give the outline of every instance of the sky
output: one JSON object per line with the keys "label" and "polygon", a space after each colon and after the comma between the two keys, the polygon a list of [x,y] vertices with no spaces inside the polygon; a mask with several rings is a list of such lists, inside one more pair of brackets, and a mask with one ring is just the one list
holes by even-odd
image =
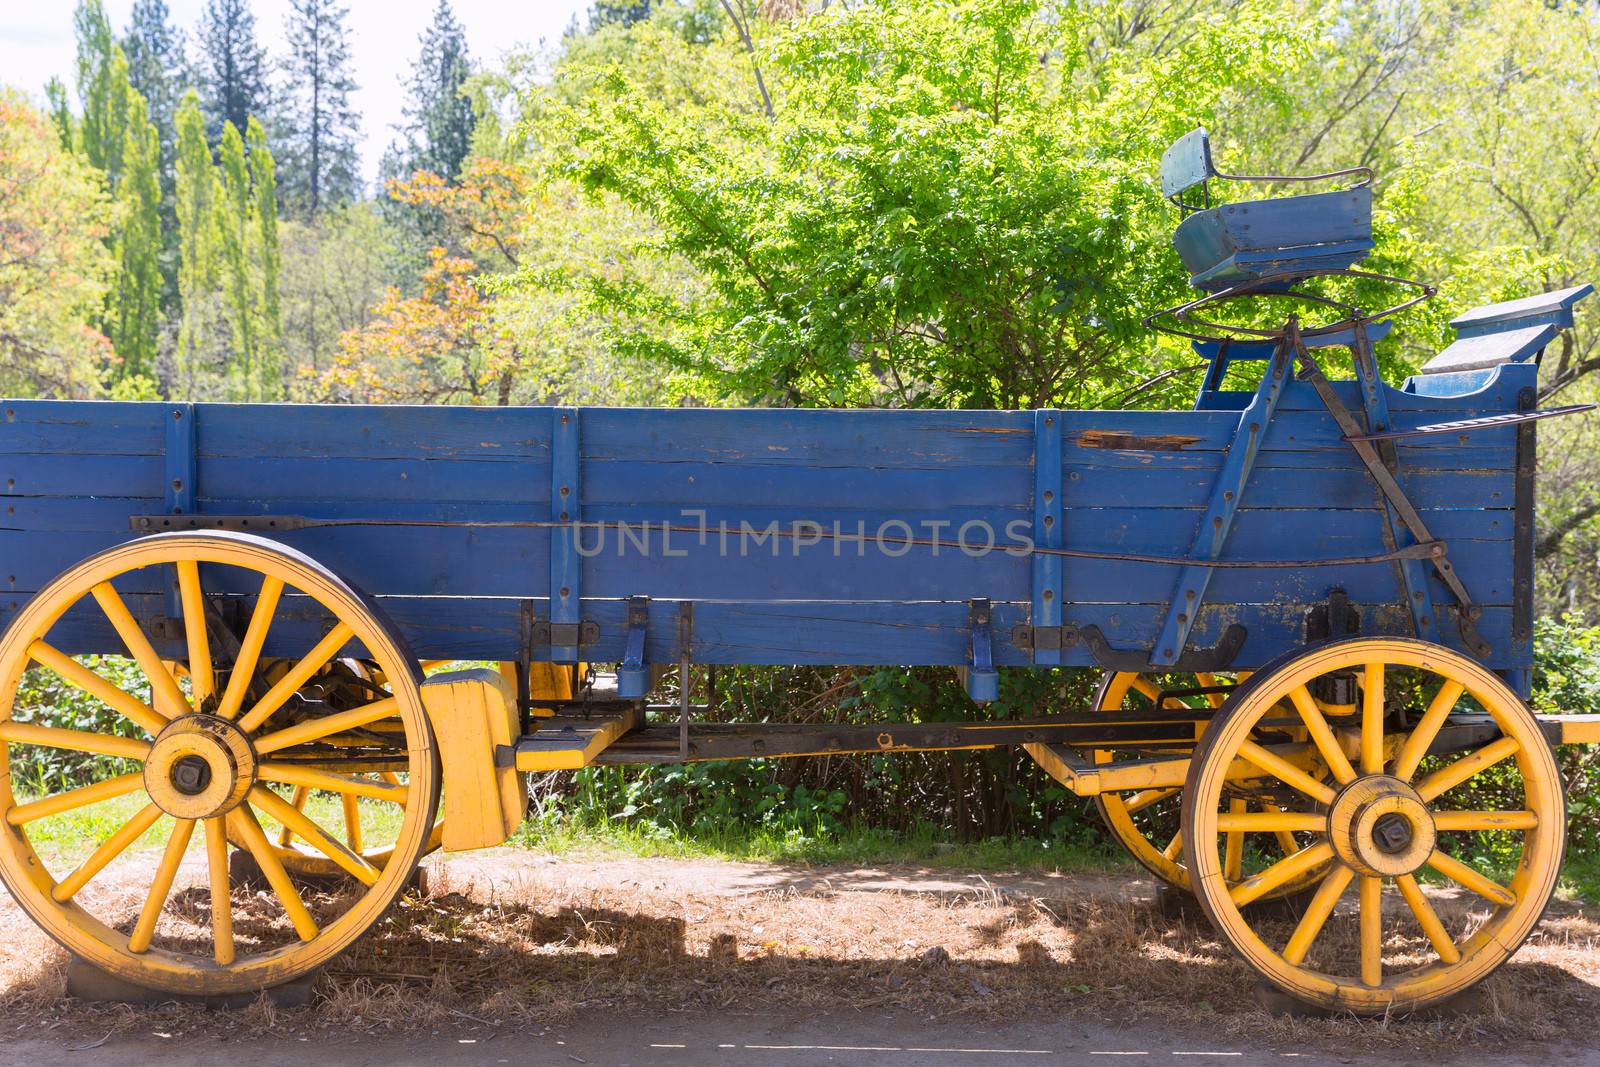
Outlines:
{"label": "sky", "polygon": [[[362,171],[369,183],[375,180],[380,156],[394,135],[392,127],[402,121],[403,79],[419,50],[418,36],[431,21],[437,0],[348,0],[353,74],[360,88],[352,98],[362,117]],[[42,101],[44,84],[53,76],[72,86],[75,56],[72,22],[73,0],[0,0],[0,84],[19,89]],[[575,17],[588,10],[590,0],[451,0],[458,20],[463,25],[474,60],[492,64],[515,46],[557,40]],[[284,18],[290,9],[289,0],[251,0],[259,40],[273,59],[285,54]],[[199,20],[206,0],[167,0],[174,25],[191,32]],[[107,13],[119,37],[125,28],[134,0],[103,0]]]}

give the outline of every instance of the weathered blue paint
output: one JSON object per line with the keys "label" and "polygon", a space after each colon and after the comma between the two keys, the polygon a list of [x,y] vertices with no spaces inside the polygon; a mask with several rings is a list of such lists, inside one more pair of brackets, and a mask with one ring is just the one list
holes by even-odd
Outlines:
{"label": "weathered blue paint", "polygon": [[[1035,455],[1033,501],[1033,538],[1036,545],[1057,550],[1065,546],[1065,510],[1062,499],[1062,435],[1059,428],[1061,413],[1053,408],[1035,412],[1034,425]],[[1062,615],[1064,567],[1062,557],[1042,553],[1032,556],[1032,622],[1035,627],[1060,628]],[[1041,665],[1055,665],[1061,662],[1059,648],[1034,648],[1033,663]]]}
{"label": "weathered blue paint", "polygon": [[[708,663],[972,665],[969,601],[990,599],[993,662],[1003,667],[1045,662],[1012,642],[1016,625],[1098,625],[1120,648],[1154,648],[1181,567],[1149,562],[965,553],[955,546],[903,545],[888,554],[850,542],[806,545],[738,537],[739,524],[838,523],[845,534],[887,522],[938,523],[949,541],[971,520],[1078,551],[1140,553],[1187,559],[1240,423],[1239,410],[1058,412],[585,409],[574,426],[575,449],[558,443],[559,412],[548,408],[321,407],[203,404],[194,406],[196,512],[354,521],[273,535],[323,562],[381,600],[420,657],[516,659],[524,601],[539,620],[560,618],[551,597],[565,585],[579,620],[599,625],[599,643],[575,650],[581,659],[617,663],[627,654],[627,598],[651,597],[639,664],[676,661],[678,603],[694,603],[694,659]],[[13,401],[0,429],[0,621],[10,617],[33,591],[84,556],[130,539],[129,516],[167,513],[167,404]],[[1294,559],[1382,553],[1383,511],[1365,472],[1306,383],[1288,381],[1264,430],[1219,560]],[[1481,604],[1497,669],[1526,666],[1530,650],[1510,639],[1514,427],[1395,442],[1409,493]],[[1250,630],[1239,663],[1251,667],[1300,642],[1303,614],[1343,586],[1371,632],[1412,632],[1395,566],[1214,570],[1189,643],[1209,646],[1231,622]],[[707,536],[653,531],[619,553],[573,554],[571,582],[556,572],[554,549],[568,531],[542,526],[404,526],[391,522],[553,523],[565,485],[582,521],[692,523],[704,512]],[[1432,395],[1381,388],[1395,428],[1515,411],[1517,393],[1535,381],[1531,363],[1497,367],[1468,394]],[[320,635],[324,621],[310,605],[292,601],[269,646],[289,655]],[[74,651],[113,651],[116,637],[91,613],[59,624]],[[148,622],[165,614],[165,590],[156,577],[119,581],[132,609]],[[205,576],[211,593],[250,596],[251,585],[223,571]],[[1060,650],[1063,665],[1092,663],[1080,643]],[[1352,409],[1362,404],[1358,382],[1335,383]],[[1446,604],[1449,593],[1429,574],[1430,595]],[[717,529],[726,521],[732,533],[724,556]],[[1041,594],[1056,589],[1057,617]]]}
{"label": "weathered blue paint", "polygon": [[1183,653],[1215,568],[1204,562],[1219,559],[1228,539],[1266,429],[1272,421],[1292,366],[1293,353],[1286,342],[1270,357],[1251,403],[1241,412],[1230,446],[1194,532],[1188,557],[1196,562],[1182,568],[1168,602],[1167,613],[1149,662],[1156,666],[1172,666]]}
{"label": "weathered blue paint", "polygon": [[[580,410],[575,408],[557,408],[552,410],[550,482],[550,519],[562,524],[549,532],[550,622],[554,625],[570,626],[581,622],[582,569],[577,542],[578,523],[582,520],[581,506],[582,468],[580,456],[581,425]],[[550,657],[553,662],[573,663],[580,659],[579,645],[551,640]]]}

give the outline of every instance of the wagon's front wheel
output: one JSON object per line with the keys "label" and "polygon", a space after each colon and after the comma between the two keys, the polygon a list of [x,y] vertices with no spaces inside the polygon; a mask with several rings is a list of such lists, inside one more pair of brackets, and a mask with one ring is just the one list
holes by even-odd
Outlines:
{"label": "wagon's front wheel", "polygon": [[[0,799],[0,876],[23,909],[66,949],[100,968],[143,986],[187,995],[245,991],[282,983],[330,960],[371,926],[402,891],[430,836],[441,774],[410,655],[367,601],[334,575],[297,552],[249,535],[208,532],[150,536],[98,554],[54,580],[30,601],[0,639]],[[292,803],[296,789],[354,799],[393,826],[390,861],[377,867],[341,839],[339,805]],[[271,842],[277,826],[285,826],[353,878],[352,888],[323,893],[294,884]],[[342,658],[374,662],[384,671],[385,687],[354,706],[329,705],[314,681]],[[39,751],[97,756],[98,774],[64,787],[18,795]],[[228,847],[242,845],[258,863],[271,889],[261,893],[231,890],[228,879]],[[64,685],[83,691],[95,720],[64,724],[40,696]],[[78,652],[123,653],[135,663],[144,682],[121,688],[102,661],[77,658]],[[170,584],[178,588],[179,620],[170,632],[156,627]],[[165,666],[176,659],[186,664],[186,682]]]}
{"label": "wagon's front wheel", "polygon": [[[1553,892],[1563,853],[1565,811],[1562,785],[1551,749],[1532,714],[1504,682],[1472,660],[1443,647],[1412,639],[1358,638],[1326,644],[1262,670],[1233,693],[1197,748],[1186,784],[1183,839],[1196,894],[1212,922],[1259,974],[1294,997],[1326,1009],[1371,1013],[1415,1010],[1461,993],[1506,961],[1534,927]],[[1269,835],[1285,829],[1307,836],[1305,847],[1242,882],[1231,885],[1223,872],[1229,834]],[[1296,922],[1252,919],[1241,909],[1264,892],[1320,869],[1317,890]],[[1272,797],[1275,812],[1240,812],[1236,801],[1248,797]],[[1308,751],[1329,772],[1326,781],[1302,768]],[[1428,883],[1439,883],[1447,893],[1428,893]]]}

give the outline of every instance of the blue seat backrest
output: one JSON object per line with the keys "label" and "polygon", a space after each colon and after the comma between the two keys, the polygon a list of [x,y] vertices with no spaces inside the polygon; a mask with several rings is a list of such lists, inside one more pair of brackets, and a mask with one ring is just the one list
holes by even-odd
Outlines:
{"label": "blue seat backrest", "polygon": [[1206,181],[1215,174],[1211,158],[1208,134],[1204,127],[1197,127],[1174,142],[1163,154],[1160,167],[1163,196],[1172,198]]}

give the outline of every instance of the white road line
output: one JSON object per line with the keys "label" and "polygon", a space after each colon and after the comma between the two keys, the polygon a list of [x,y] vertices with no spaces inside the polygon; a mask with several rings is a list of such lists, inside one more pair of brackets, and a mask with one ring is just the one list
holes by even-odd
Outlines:
{"label": "white road line", "polygon": [[1088,1054],[1099,1056],[1145,1056],[1149,1055],[1149,1051],[1107,1051],[1091,1050]]}
{"label": "white road line", "polygon": [[1242,1056],[1243,1052],[1233,1051],[1172,1051],[1171,1054],[1175,1056],[1200,1056],[1223,1057],[1233,1057]]}
{"label": "white road line", "polygon": [[653,1043],[648,1047],[660,1049],[684,1049],[688,1047],[684,1044]]}

